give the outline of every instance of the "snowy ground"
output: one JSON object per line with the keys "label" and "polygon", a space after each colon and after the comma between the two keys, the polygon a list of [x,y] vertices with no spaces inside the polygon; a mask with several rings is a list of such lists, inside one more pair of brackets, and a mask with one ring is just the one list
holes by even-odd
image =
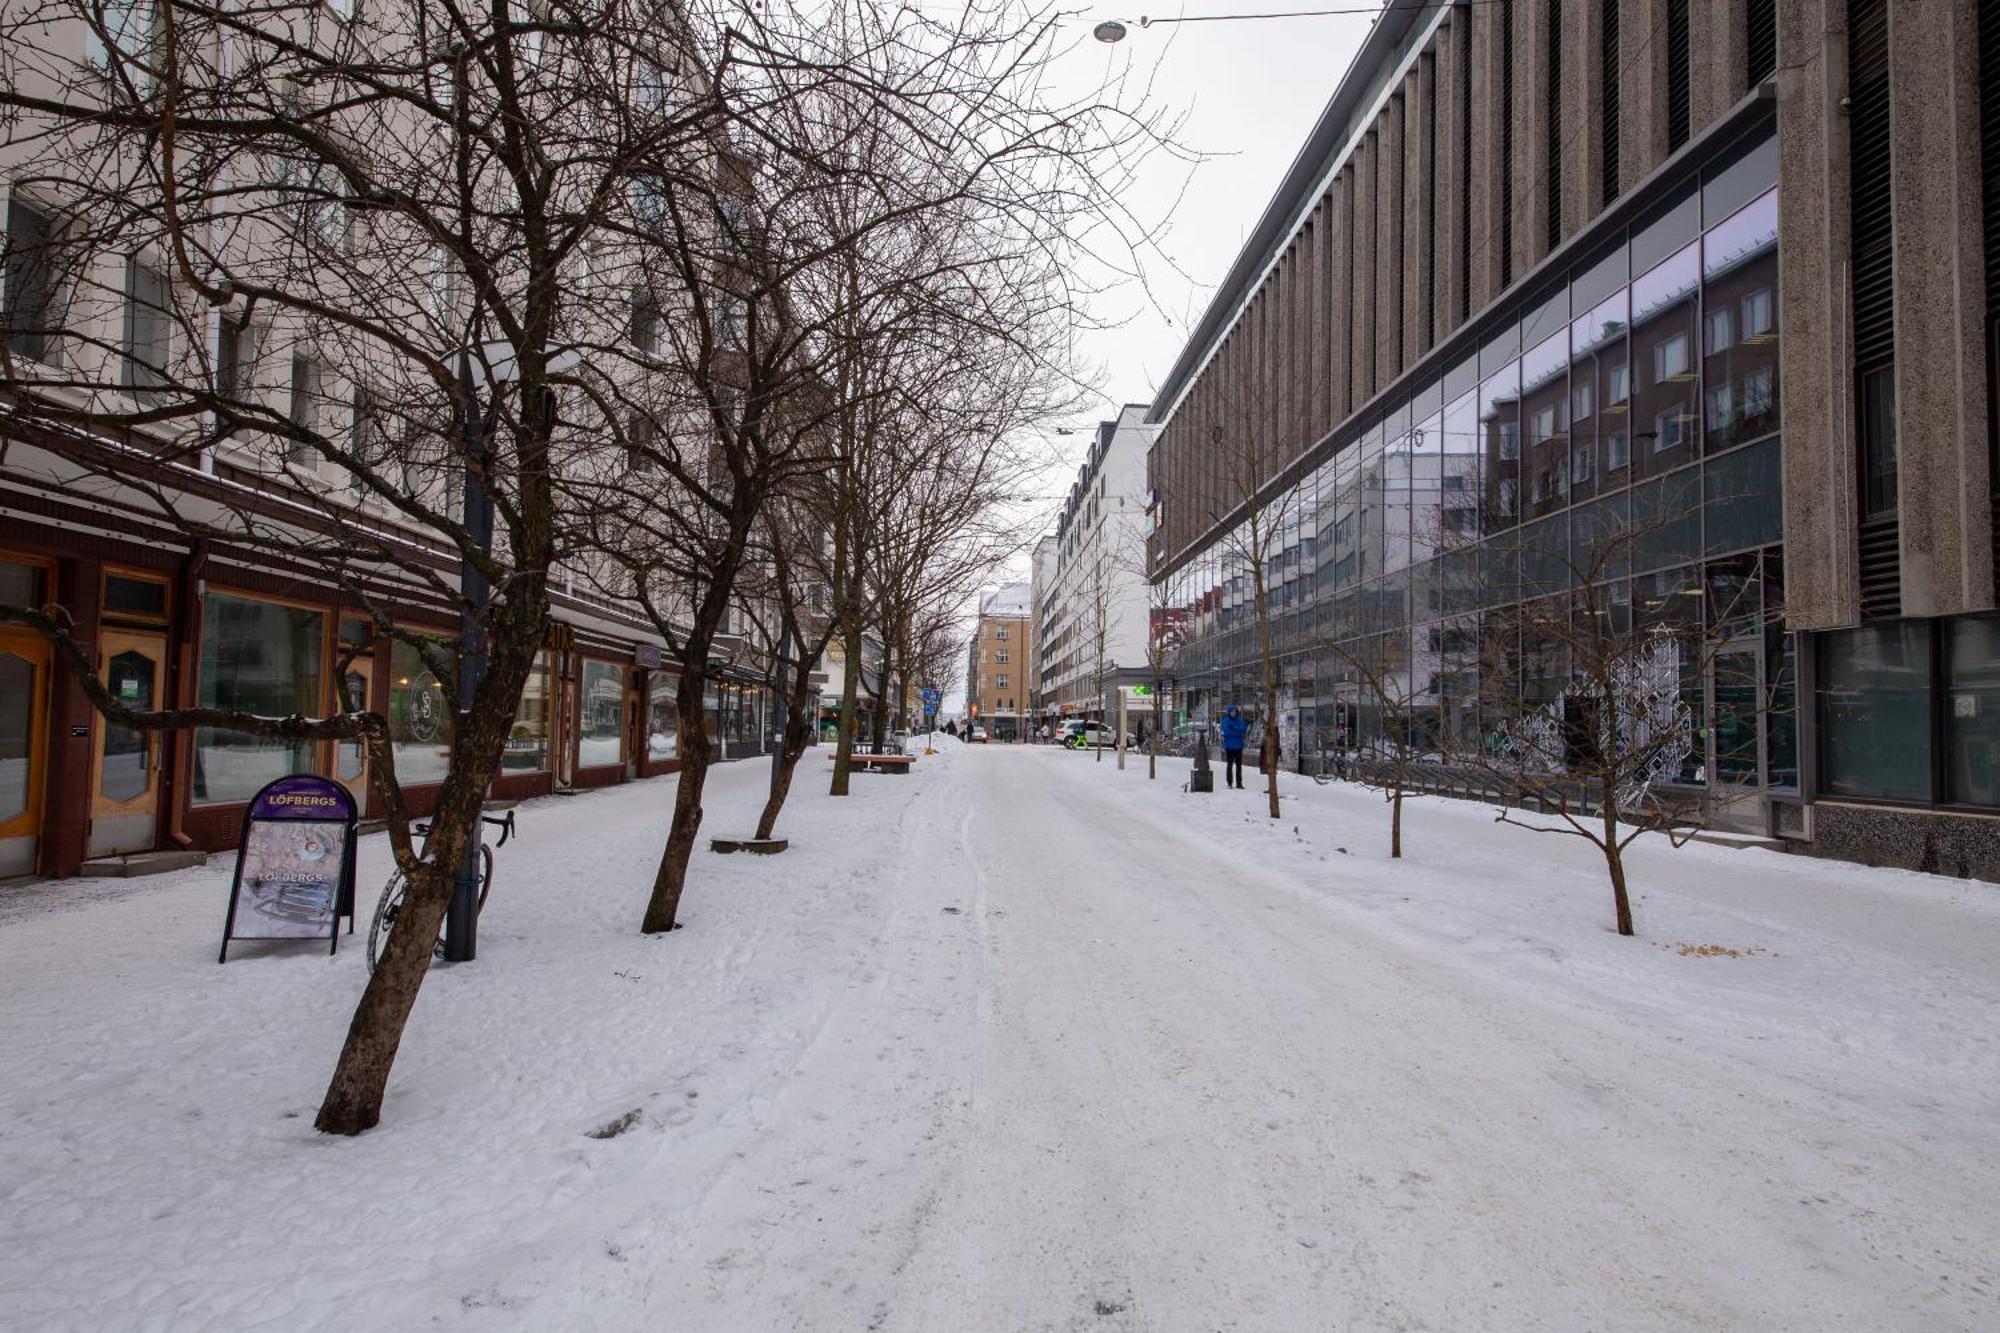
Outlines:
{"label": "snowy ground", "polygon": [[[437,970],[420,1001],[380,1130],[351,1142],[316,1136],[309,1121],[365,970],[361,954],[246,948],[225,968],[213,963],[228,866],[127,883],[65,883],[0,895],[0,1329],[1195,1330],[1996,1329],[2000,1308],[2000,887],[1712,847],[1646,848],[1636,859],[1640,939],[1619,940],[1589,847],[1494,825],[1481,806],[1415,802],[1404,862],[1387,862],[1384,807],[1369,793],[1286,779],[1287,817],[1273,826],[1256,790],[1199,797],[1086,754],[943,742],[910,776],[863,775],[845,803],[824,796],[825,758],[808,756],[781,859],[701,856],[680,933],[644,940],[635,931],[669,803],[671,779],[523,806],[470,967]],[[706,832],[746,829],[766,770],[738,763],[716,775]],[[363,881],[381,881],[380,838],[364,843]]]}

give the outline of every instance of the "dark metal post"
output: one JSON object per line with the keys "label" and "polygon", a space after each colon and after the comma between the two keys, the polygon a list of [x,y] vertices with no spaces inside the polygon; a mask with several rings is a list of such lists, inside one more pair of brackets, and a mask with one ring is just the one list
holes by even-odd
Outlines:
{"label": "dark metal post", "polygon": [[[491,550],[493,508],[483,480],[487,445],[468,351],[460,351],[460,381],[464,402],[464,455],[463,522],[475,548],[482,554]],[[456,704],[461,737],[468,726],[487,664],[481,617],[490,591],[481,567],[471,559],[461,558],[462,619]],[[476,818],[457,872],[446,919],[445,960],[453,963],[476,959],[476,932],[482,825]]]}
{"label": "dark metal post", "polygon": [[776,793],[788,720],[788,669],[791,640],[791,626],[788,619],[782,628],[778,652],[777,669],[772,678],[774,682],[772,694],[772,716],[769,720],[767,729],[775,732],[776,740],[772,753],[770,780],[770,792]]}

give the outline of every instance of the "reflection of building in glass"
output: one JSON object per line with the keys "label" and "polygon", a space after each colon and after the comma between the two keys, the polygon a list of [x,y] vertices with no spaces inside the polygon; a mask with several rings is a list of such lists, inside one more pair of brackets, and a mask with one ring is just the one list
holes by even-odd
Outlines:
{"label": "reflection of building in glass", "polygon": [[[1384,14],[1157,396],[1149,565],[1188,630],[1174,668],[1192,718],[1258,694],[1257,629],[1240,498],[1243,458],[1275,460],[1254,482],[1266,515],[1287,515],[1266,575],[1282,685],[1305,719],[1292,763],[1381,735],[1431,753],[1484,754],[1509,721],[1573,695],[1575,639],[1546,627],[1588,623],[1643,645],[1671,642],[1695,741],[1668,785],[1728,825],[1781,834],[1813,849],[2000,875],[2000,827],[1912,815],[2000,809],[2000,619],[1994,618],[1990,366],[2000,274],[1986,274],[1987,305],[1936,279],[1938,255],[2000,254],[2000,198],[1971,211],[1943,180],[1889,217],[1888,51],[1915,30],[1889,30],[1883,0],[1856,0],[1850,70],[1815,71],[1779,90],[1771,7],[1717,8],[1761,68],[1715,66],[1709,46],[1685,51],[1687,85],[1623,89],[1610,116],[1580,72],[1605,52],[1566,40],[1560,111],[1518,81],[1508,103],[1482,77],[1498,17],[1473,6],[1412,7]],[[1906,110],[1963,124],[1973,87],[1942,74]],[[2000,20],[1979,25],[1965,9],[1954,36],[2000,71]],[[1514,18],[1515,63],[1529,69],[1550,33]],[[1828,119],[1827,79],[1836,77],[1856,108],[1852,130]],[[1681,125],[1672,155],[1653,129]],[[1502,120],[1515,150],[1495,151]]]}

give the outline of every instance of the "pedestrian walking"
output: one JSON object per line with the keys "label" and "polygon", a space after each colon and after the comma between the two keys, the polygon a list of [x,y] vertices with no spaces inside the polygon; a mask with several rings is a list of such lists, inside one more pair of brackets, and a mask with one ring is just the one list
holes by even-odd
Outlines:
{"label": "pedestrian walking", "polygon": [[1241,715],[1237,706],[1232,704],[1227,709],[1219,724],[1220,736],[1225,758],[1225,784],[1239,789],[1244,787],[1242,766],[1244,745],[1247,732],[1247,722]]}

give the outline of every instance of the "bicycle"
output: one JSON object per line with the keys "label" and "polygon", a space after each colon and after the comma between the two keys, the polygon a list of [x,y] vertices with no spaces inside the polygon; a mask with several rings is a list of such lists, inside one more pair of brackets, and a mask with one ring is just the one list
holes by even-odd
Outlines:
{"label": "bicycle", "polygon": [[[371,922],[366,951],[369,972],[373,973],[403,905],[407,882],[405,874],[399,869],[393,872],[386,884]],[[499,839],[491,845],[482,839],[479,845],[479,876],[475,913],[482,912],[492,885],[494,849],[501,846],[517,831],[512,810],[502,817],[480,816],[481,822],[501,829]],[[427,837],[430,830],[429,822],[418,822],[412,826],[417,835]],[[444,945],[442,933],[433,947],[433,959],[442,957]]]}

